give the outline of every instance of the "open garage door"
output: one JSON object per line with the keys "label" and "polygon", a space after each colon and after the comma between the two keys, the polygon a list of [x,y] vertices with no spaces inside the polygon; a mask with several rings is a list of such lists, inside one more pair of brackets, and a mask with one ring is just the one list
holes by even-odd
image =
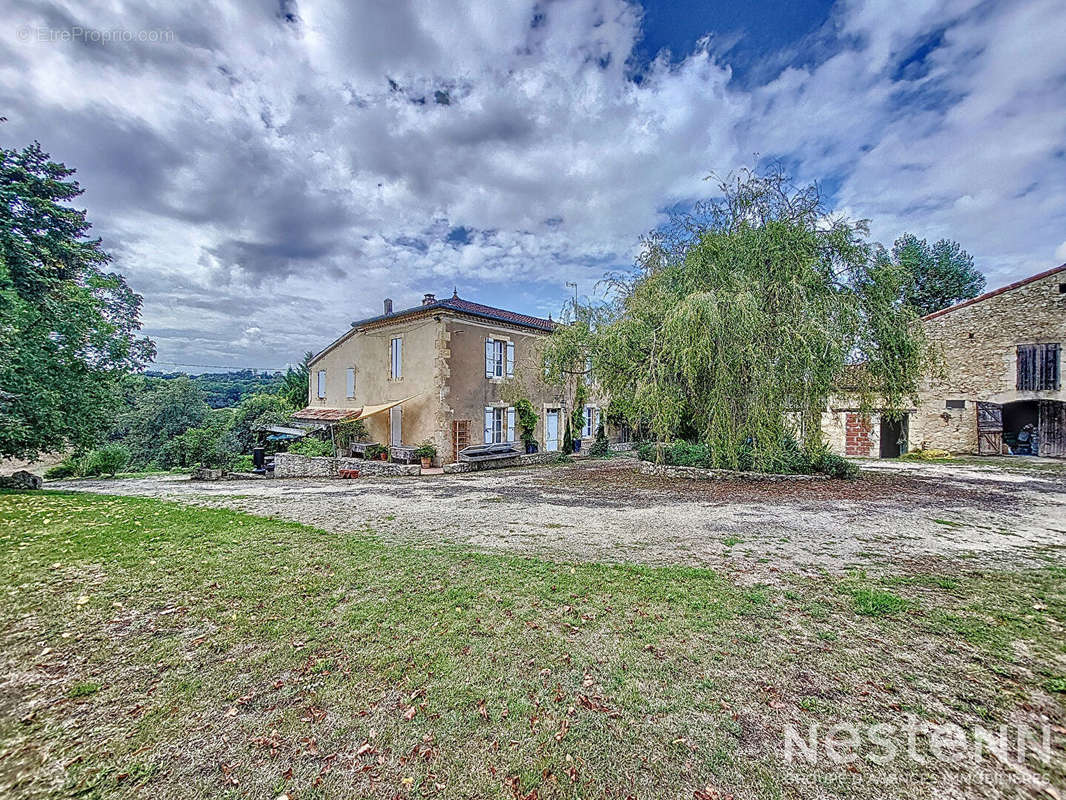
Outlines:
{"label": "open garage door", "polygon": [[1040,456],[1066,457],[1066,402],[1047,400],[1040,400],[1039,404],[1038,421],[1038,451]]}
{"label": "open garage door", "polygon": [[976,402],[977,414],[978,452],[982,455],[998,455],[1002,453],[1003,433],[1002,407],[1000,404],[985,402]]}

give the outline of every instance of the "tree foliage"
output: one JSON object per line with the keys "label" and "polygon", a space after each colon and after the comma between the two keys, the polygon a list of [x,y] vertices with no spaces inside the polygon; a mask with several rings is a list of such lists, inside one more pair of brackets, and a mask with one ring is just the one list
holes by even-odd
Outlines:
{"label": "tree foliage", "polygon": [[878,259],[890,262],[904,270],[905,280],[902,289],[902,300],[923,316],[976,296],[984,290],[986,281],[984,275],[975,268],[973,258],[955,241],[942,239],[931,245],[925,240],[907,233],[896,240],[890,252],[880,249],[877,254]]}
{"label": "tree foliage", "polygon": [[798,428],[804,450],[810,454],[823,449],[819,422],[829,396],[847,385],[864,407],[897,410],[916,393],[927,350],[915,312],[901,301],[905,270],[888,260],[873,258],[865,223],[828,215],[815,185],[795,188],[782,172],[743,172],[720,181],[721,197],[698,204],[693,211],[646,238],[636,272],[609,279],[609,303],[575,313],[545,347],[546,374],[557,381],[590,359],[597,383],[612,400],[612,407],[636,429],[644,422],[659,439],[701,442],[709,447],[714,467],[772,471],[782,458],[791,428]]}
{"label": "tree foliage", "polygon": [[124,376],[140,368],[154,356],[154,344],[139,335],[141,299],[118,273],[104,271],[111,259],[98,240],[86,238],[90,225],[85,212],[69,205],[82,191],[71,177],[75,171],[51,160],[36,142],[23,150],[0,148],[0,350],[5,355],[0,361],[0,455],[24,457],[65,448],[88,449],[98,440],[109,423],[119,400],[118,385]]}
{"label": "tree foliage", "polygon": [[307,405],[309,388],[310,362],[315,354],[309,351],[305,355],[299,367],[287,369],[282,385],[279,390],[281,397],[295,410],[303,409]]}

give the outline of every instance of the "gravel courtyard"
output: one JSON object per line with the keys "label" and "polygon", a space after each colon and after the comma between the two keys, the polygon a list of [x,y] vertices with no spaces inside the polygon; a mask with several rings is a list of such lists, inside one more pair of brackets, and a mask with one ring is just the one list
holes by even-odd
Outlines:
{"label": "gravel courtyard", "polygon": [[302,479],[199,483],[177,476],[56,482],[50,488],[161,498],[191,504],[235,509],[310,524],[336,533],[371,532],[385,540],[416,544],[454,544],[490,551],[506,551],[565,560],[709,566],[753,580],[765,580],[777,572],[841,572],[856,567],[874,574],[907,573],[929,558],[957,559],[971,569],[1066,563],[1066,471],[1057,465],[1037,462],[933,464],[869,462],[857,481],[738,482],[668,481],[637,474],[632,458],[432,477],[344,480]]}

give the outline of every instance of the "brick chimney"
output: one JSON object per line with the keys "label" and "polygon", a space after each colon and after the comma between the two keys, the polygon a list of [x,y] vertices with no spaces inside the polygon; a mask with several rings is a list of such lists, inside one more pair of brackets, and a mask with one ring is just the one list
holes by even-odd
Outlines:
{"label": "brick chimney", "polygon": [[384,314],[388,315],[393,313],[393,301],[389,298],[384,298]]}
{"label": "brick chimney", "polygon": [[423,306],[427,306],[432,304],[436,302],[435,295],[430,293],[426,293],[423,298],[422,303]]}

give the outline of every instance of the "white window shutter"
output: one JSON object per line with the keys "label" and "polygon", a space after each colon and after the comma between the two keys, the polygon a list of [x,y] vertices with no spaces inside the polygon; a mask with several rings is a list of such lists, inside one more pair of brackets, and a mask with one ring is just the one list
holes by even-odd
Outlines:
{"label": "white window shutter", "polygon": [[515,407],[507,407],[507,442],[515,442]]}
{"label": "white window shutter", "polygon": [[319,370],[317,374],[317,394],[318,398],[323,399],[326,397],[326,370]]}
{"label": "white window shutter", "polygon": [[486,377],[490,378],[494,376],[494,341],[490,338],[486,339],[485,352],[485,369]]}
{"label": "white window shutter", "polygon": [[506,377],[513,377],[514,371],[514,342],[506,342]]}
{"label": "white window shutter", "polygon": [[403,338],[396,338],[397,352],[397,363],[396,378],[402,378],[402,376]]}
{"label": "white window shutter", "polygon": [[488,444],[493,442],[493,411],[492,407],[484,407],[484,421],[485,425],[484,436],[484,443]]}
{"label": "white window shutter", "polygon": [[355,397],[355,368],[347,368],[347,391],[346,396],[350,399]]}

